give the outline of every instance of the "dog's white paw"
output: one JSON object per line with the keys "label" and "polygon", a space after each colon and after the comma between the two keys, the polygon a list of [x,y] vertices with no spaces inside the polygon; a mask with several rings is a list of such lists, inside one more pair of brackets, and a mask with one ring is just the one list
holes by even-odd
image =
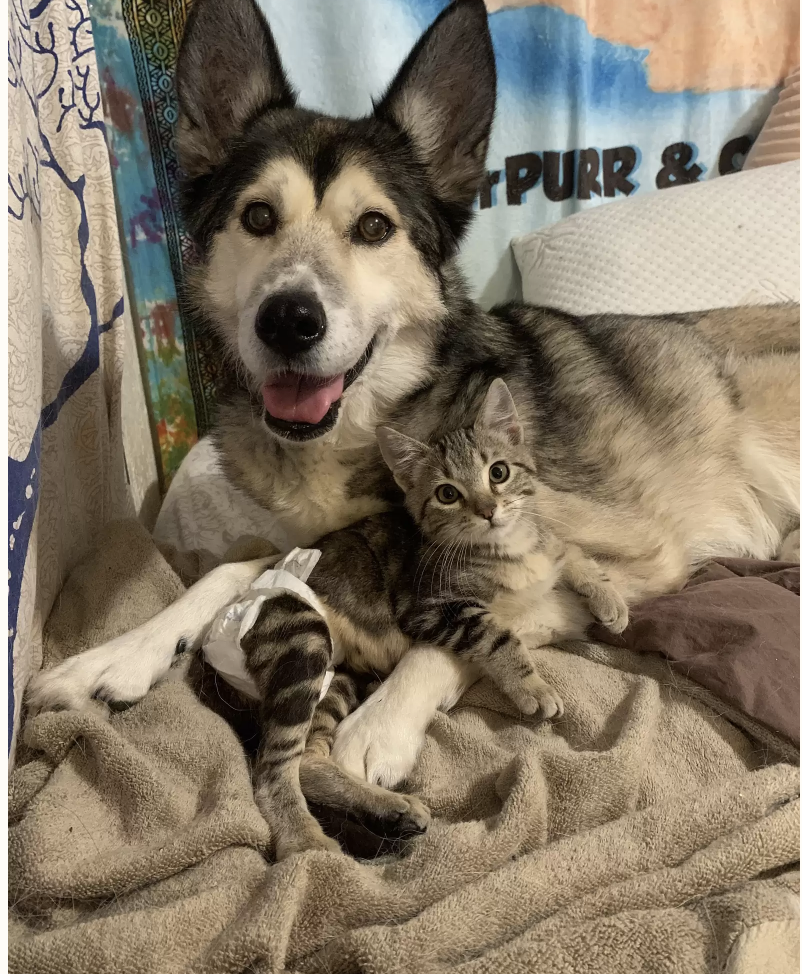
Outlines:
{"label": "dog's white paw", "polygon": [[331,757],[349,772],[372,783],[391,789],[397,786],[410,775],[424,743],[426,728],[408,714],[400,714],[394,711],[389,701],[383,701],[378,694],[370,698],[339,725]]}
{"label": "dog's white paw", "polygon": [[32,680],[27,691],[28,710],[33,713],[45,710],[66,709],[97,711],[96,699],[109,703],[133,703],[143,698],[155,681],[162,677],[169,667],[170,660],[157,660],[151,646],[142,646],[138,634],[134,632],[71,658],[52,668],[38,673]]}
{"label": "dog's white paw", "polygon": [[40,672],[31,683],[28,694],[28,703],[31,710],[62,709],[96,710],[96,699],[111,703],[133,703],[143,698],[154,683],[168,673],[179,643],[188,648],[198,646],[204,631],[218,612],[236,598],[273,562],[275,558],[221,565],[198,582],[176,601],[139,627],[100,646],[80,654],[47,671]]}

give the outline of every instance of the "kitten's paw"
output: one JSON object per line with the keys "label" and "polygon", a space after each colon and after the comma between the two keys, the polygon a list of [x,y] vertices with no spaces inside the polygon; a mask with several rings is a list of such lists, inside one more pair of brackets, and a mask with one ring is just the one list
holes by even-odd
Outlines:
{"label": "kitten's paw", "polygon": [[415,724],[408,715],[396,714],[391,706],[372,696],[339,725],[331,755],[334,761],[357,777],[389,789],[395,787],[411,773],[425,739],[425,728]]}
{"label": "kitten's paw", "polygon": [[405,795],[408,804],[408,808],[399,821],[399,827],[401,832],[425,832],[431,823],[431,813],[428,807],[418,798],[412,795]]}
{"label": "kitten's paw", "polygon": [[590,611],[597,620],[612,633],[617,634],[625,630],[629,622],[628,606],[618,592],[611,588],[602,590],[594,594],[593,598],[589,600],[588,605]]}
{"label": "kitten's paw", "polygon": [[398,793],[396,797],[401,800],[396,814],[384,816],[385,820],[392,825],[395,832],[400,835],[420,834],[426,831],[431,822],[431,813],[425,804],[414,795],[402,794]]}
{"label": "kitten's paw", "polygon": [[546,683],[535,673],[521,680],[519,686],[508,691],[510,697],[523,714],[530,716],[537,716],[547,719],[563,716],[564,710],[563,702],[553,687]]}
{"label": "kitten's paw", "polygon": [[352,815],[375,834],[389,837],[406,838],[426,832],[431,822],[431,814],[428,808],[420,799],[413,795],[395,792],[376,786],[371,786],[376,788],[376,794],[363,801],[362,807],[349,809]]}

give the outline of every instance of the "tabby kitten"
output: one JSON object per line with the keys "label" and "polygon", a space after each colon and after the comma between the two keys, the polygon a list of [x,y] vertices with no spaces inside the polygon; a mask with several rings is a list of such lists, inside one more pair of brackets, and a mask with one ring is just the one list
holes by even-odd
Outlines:
{"label": "tabby kitten", "polygon": [[520,638],[526,636],[528,648],[583,635],[594,618],[616,633],[624,629],[628,620],[627,605],[597,562],[561,540],[537,509],[537,477],[510,392],[501,378],[490,386],[474,427],[449,433],[430,447],[385,426],[376,430],[382,455],[405,494],[405,506],[418,530],[414,576],[425,580],[417,589],[405,583],[403,573],[396,583],[397,623],[406,636],[450,649],[478,666],[526,715],[539,711],[546,718],[562,713],[562,702],[537,673]]}
{"label": "tabby kitten", "polygon": [[[308,811],[304,799],[322,804],[368,803],[379,818],[393,796],[397,815],[401,797],[352,777],[318,752],[313,762],[306,746],[327,666],[344,662],[355,671],[387,673],[415,642],[428,642],[463,656],[493,680],[524,714],[561,715],[561,698],[537,673],[528,650],[555,640],[582,636],[594,618],[616,632],[627,626],[627,606],[596,562],[562,541],[537,513],[537,479],[510,393],[501,379],[492,382],[474,428],[450,433],[428,446],[385,426],[377,431],[381,452],[406,497],[406,509],[378,514],[320,540],[321,557],[308,581],[325,608],[325,619],[292,593],[268,601],[242,644],[247,666],[260,691],[263,730],[255,772],[257,803],[277,834],[277,856],[312,847],[332,847]],[[399,814],[422,828],[424,816],[417,804]]]}

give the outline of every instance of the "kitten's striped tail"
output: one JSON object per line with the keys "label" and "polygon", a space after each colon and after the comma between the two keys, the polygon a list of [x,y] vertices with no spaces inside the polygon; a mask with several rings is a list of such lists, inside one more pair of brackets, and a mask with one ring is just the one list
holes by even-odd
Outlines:
{"label": "kitten's striped tail", "polygon": [[405,835],[425,831],[431,816],[423,804],[415,796],[396,794],[357,778],[335,764],[329,756],[337,725],[354,709],[358,701],[357,681],[346,673],[336,673],[325,697],[318,702],[333,651],[329,631],[324,618],[300,599],[288,593],[266,602],[250,632],[241,640],[248,669],[261,695],[260,721],[262,734],[254,769],[255,800],[273,832],[277,860],[311,848],[340,852],[339,844],[325,835],[308,808],[306,799],[357,820],[370,822],[384,832]]}
{"label": "kitten's striped tail", "polygon": [[332,645],[329,630],[324,618],[304,601],[292,594],[283,594],[265,602],[254,625],[242,640],[248,670],[260,692],[262,735],[254,770],[255,800],[273,830],[277,860],[293,853],[313,848],[340,851],[336,841],[327,837],[308,809],[300,787],[299,769],[326,672],[332,657]]}

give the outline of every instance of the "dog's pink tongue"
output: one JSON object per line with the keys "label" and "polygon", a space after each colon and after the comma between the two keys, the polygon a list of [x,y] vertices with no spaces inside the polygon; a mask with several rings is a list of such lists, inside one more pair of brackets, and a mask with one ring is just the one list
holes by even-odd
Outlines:
{"label": "dog's pink tongue", "polygon": [[287,373],[262,386],[262,394],[265,408],[275,419],[316,424],[324,418],[332,404],[342,396],[344,383],[344,374],[328,378],[319,378]]}

